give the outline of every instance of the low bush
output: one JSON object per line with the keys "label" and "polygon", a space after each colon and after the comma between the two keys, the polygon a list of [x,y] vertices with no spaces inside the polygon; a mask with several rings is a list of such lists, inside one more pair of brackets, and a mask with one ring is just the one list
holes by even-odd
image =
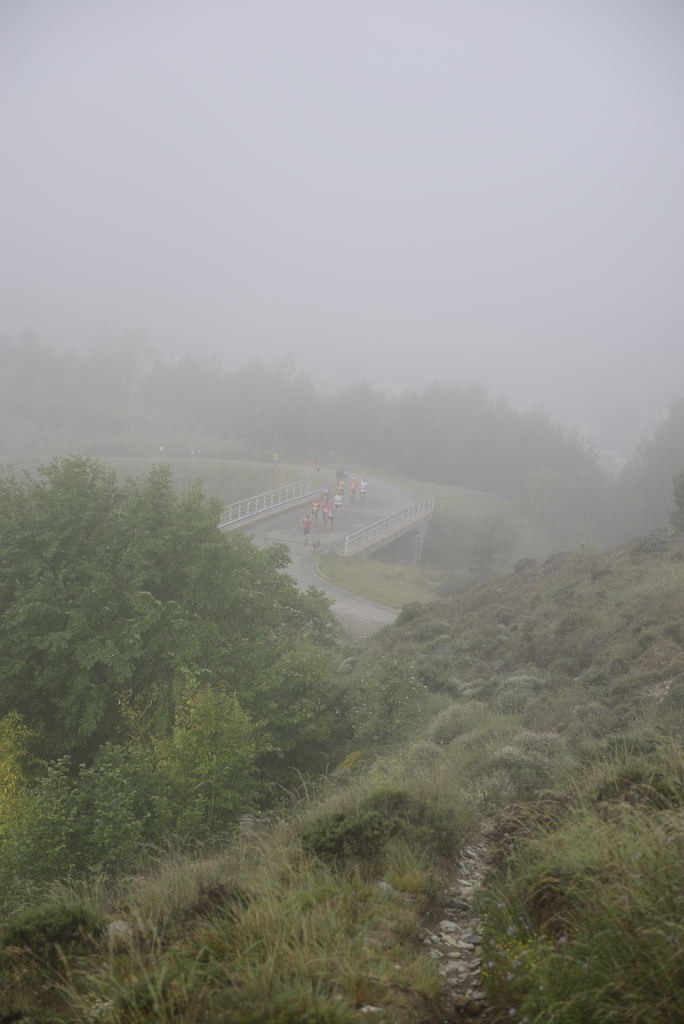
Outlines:
{"label": "low bush", "polygon": [[415,735],[417,723],[429,717],[432,696],[425,685],[418,678],[410,662],[394,657],[386,657],[370,664],[350,682],[345,695],[345,713],[350,721],[354,737],[361,744],[368,745],[371,749],[389,745],[396,746],[409,735]]}
{"label": "low bush", "polygon": [[564,766],[565,751],[559,737],[526,732],[515,735],[511,741],[495,750],[489,760],[486,777],[490,777],[492,773],[499,778],[503,798],[513,800],[531,800],[538,796],[541,791],[550,787],[557,782]]}
{"label": "low bush", "polygon": [[667,746],[661,745],[652,750],[646,742],[644,748],[635,752],[629,747],[614,749],[609,756],[599,758],[588,774],[582,788],[585,798],[600,809],[602,805],[621,803],[659,810],[680,808],[684,803],[684,754],[678,745]]}
{"label": "low bush", "polygon": [[474,701],[452,703],[434,718],[428,730],[429,739],[434,743],[441,745],[447,745],[458,737],[487,722],[493,716],[485,704]]}
{"label": "low bush", "polygon": [[92,948],[103,928],[103,920],[87,905],[79,903],[47,902],[25,910],[9,921],[2,930],[1,939],[3,947],[17,947],[43,959],[54,959],[58,947],[71,947]]}
{"label": "low bush", "polygon": [[302,834],[302,844],[305,851],[327,860],[332,860],[339,864],[352,860],[365,864],[367,869],[377,870],[377,863],[390,837],[398,832],[399,824],[396,820],[386,821],[379,812],[366,810],[348,814],[337,812],[323,814],[306,828]]}
{"label": "low bush", "polygon": [[433,857],[448,858],[453,856],[462,837],[458,815],[444,806],[433,806],[404,790],[386,788],[372,791],[360,799],[357,807],[344,811],[333,811],[319,815],[306,825],[302,832],[302,844],[305,851],[340,865],[353,862],[363,869],[364,875],[372,877],[381,873],[384,868],[384,857],[391,839],[399,837],[407,844]]}
{"label": "low bush", "polygon": [[684,830],[679,817],[667,815],[654,818],[653,812],[623,807],[607,820],[580,806],[563,821],[518,844],[498,887],[493,887],[487,902],[483,955],[486,990],[499,1012],[531,1021],[553,1020],[559,1024],[578,1024],[585,1021],[628,1024],[675,1024],[684,1018],[684,894],[680,885],[684,863]]}
{"label": "low bush", "polygon": [[501,682],[497,688],[494,699],[494,707],[497,712],[504,714],[522,714],[535,699],[537,695],[544,687],[545,681],[542,677],[528,673],[519,673],[509,676]]}

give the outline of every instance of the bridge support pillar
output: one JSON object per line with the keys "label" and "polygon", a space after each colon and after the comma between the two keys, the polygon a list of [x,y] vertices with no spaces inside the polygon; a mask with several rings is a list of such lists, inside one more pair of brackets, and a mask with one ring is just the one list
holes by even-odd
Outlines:
{"label": "bridge support pillar", "polygon": [[428,521],[424,521],[419,524],[414,532],[408,536],[414,537],[414,554],[412,564],[417,567],[420,563],[422,558],[422,551],[428,528]]}
{"label": "bridge support pillar", "polygon": [[385,561],[416,566],[420,565],[423,545],[427,530],[427,521],[394,540],[390,543],[374,552],[370,557]]}
{"label": "bridge support pillar", "polygon": [[405,535],[406,561],[410,564],[416,567],[420,564],[420,560],[422,548],[422,532],[417,529]]}

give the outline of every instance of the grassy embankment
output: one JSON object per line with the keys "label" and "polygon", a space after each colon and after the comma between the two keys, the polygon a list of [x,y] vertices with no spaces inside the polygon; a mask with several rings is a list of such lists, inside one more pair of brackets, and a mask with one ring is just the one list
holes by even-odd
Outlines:
{"label": "grassy embankment", "polygon": [[[171,469],[176,487],[181,488],[201,482],[207,493],[220,498],[226,503],[258,494],[300,478],[292,467],[282,466],[274,467],[270,462],[235,459],[215,459],[199,457],[169,457],[164,459],[144,457],[111,457],[98,459],[104,464],[114,470],[120,480],[142,476],[155,466],[164,465]],[[0,458],[0,470],[34,473],[52,460],[34,457]]]}
{"label": "grassy embankment", "polygon": [[392,478],[417,498],[434,493],[436,503],[423,548],[421,565],[417,567],[384,560],[382,551],[372,558],[325,555],[320,560],[321,571],[330,581],[355,593],[398,609],[414,601],[427,602],[486,577],[510,570],[517,560],[529,557],[541,557],[550,550],[548,540],[516,503],[482,492]]}
{"label": "grassy embankment", "polygon": [[[393,663],[410,667],[415,702],[393,712],[404,722],[403,741],[375,746],[372,736],[328,778],[305,791],[268,824],[244,830],[212,855],[164,859],[144,877],[54,886],[49,901],[5,923],[0,961],[7,1011],[24,1013],[24,1019],[139,1024],[172,1020],[240,1024],[305,1021],[338,1024],[366,1019],[362,1006],[376,1006],[375,1020],[441,1020],[442,981],[420,941],[420,923],[430,920],[436,892],[450,879],[454,857],[483,821],[496,827],[491,875],[483,902],[485,983],[497,1021],[676,1024],[684,1018],[684,820],[684,542],[650,538],[613,553],[572,552],[520,567],[515,574],[432,605],[406,607],[395,625],[339,654],[341,667],[354,658],[348,686],[367,686],[369,706],[392,697],[372,690],[374,665]],[[102,925],[120,921],[109,940]]]}

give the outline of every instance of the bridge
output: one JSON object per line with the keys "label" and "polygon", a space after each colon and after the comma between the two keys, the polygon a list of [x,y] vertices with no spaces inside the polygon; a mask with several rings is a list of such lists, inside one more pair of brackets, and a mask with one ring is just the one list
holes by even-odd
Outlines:
{"label": "bridge", "polygon": [[322,492],[319,481],[314,484],[310,479],[291,484],[223,506],[218,526],[222,531],[237,529],[264,518],[298,505],[309,503]]}
{"label": "bridge", "polygon": [[[317,543],[317,550],[346,557],[362,554],[369,554],[405,536],[411,545],[411,561],[418,563],[427,525],[434,511],[435,496],[428,496],[401,509],[376,519],[361,528],[349,532],[340,538],[328,534]],[[322,489],[320,481],[303,480],[224,506],[220,517],[219,528],[224,531],[244,528],[300,505],[308,505],[321,494]],[[345,512],[335,519],[342,523],[349,512]],[[362,502],[356,504],[357,513],[361,512]],[[364,514],[372,510],[365,504]],[[297,538],[301,532],[297,523]]]}
{"label": "bridge", "polygon": [[358,530],[346,535],[343,539],[325,547],[325,552],[347,557],[358,554],[370,554],[374,551],[411,532],[415,532],[420,541],[414,560],[418,562],[425,528],[434,511],[435,496],[428,496],[400,510],[384,517]]}

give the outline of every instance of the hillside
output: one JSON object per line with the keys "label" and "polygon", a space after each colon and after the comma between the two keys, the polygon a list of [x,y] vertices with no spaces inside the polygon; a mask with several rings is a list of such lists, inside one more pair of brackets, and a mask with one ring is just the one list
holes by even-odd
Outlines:
{"label": "hillside", "polygon": [[[345,735],[337,734],[337,767],[319,781],[307,778],[266,815],[243,819],[233,836],[215,837],[210,851],[164,856],[141,875],[28,889],[3,922],[1,970],[6,989],[6,1019],[110,1022],[114,1024],[178,1021],[339,1024],[371,1018],[401,1022],[470,1018],[492,1021],[674,1023],[684,1019],[684,919],[680,880],[684,861],[682,729],[684,725],[684,539],[660,533],[605,554],[586,549],[520,563],[512,574],[429,605],[406,605],[395,623],[365,642],[340,640],[327,654]],[[474,896],[463,864],[487,873],[479,898]],[[469,934],[449,932],[467,904]]]}
{"label": "hillside", "polygon": [[[544,690],[549,723],[553,721],[551,708],[556,697],[567,701],[571,693],[605,700],[606,715],[614,714],[618,703],[622,722],[655,699],[662,700],[684,680],[683,629],[684,557],[681,541],[670,539],[664,531],[604,554],[587,548],[552,555],[540,564],[531,559],[521,560],[509,576],[465,591],[450,599],[423,605],[404,606],[395,631],[386,631],[370,645],[365,657],[375,657],[385,649],[416,662],[419,676],[430,689],[474,697],[490,696],[512,672],[530,671],[541,677],[536,692]],[[562,708],[555,725],[562,726],[568,708]]]}

